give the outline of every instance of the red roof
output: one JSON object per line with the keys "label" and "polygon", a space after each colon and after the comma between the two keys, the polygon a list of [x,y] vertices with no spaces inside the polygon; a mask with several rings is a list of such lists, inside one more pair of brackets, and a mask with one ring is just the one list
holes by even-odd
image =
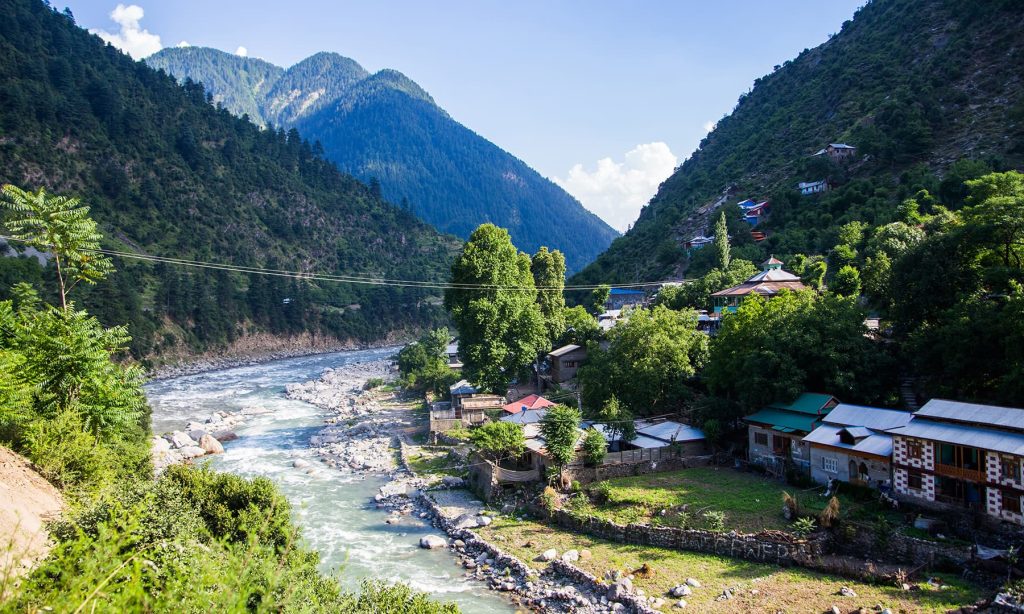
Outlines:
{"label": "red roof", "polygon": [[515,414],[525,410],[531,410],[549,407],[556,404],[537,394],[532,394],[519,400],[503,406],[503,410],[510,414]]}

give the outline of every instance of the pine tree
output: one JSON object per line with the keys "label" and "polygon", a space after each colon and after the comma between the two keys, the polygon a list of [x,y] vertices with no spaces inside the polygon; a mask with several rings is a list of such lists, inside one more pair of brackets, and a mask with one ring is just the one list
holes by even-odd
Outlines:
{"label": "pine tree", "polygon": [[715,242],[714,244],[717,256],[718,266],[722,271],[728,271],[731,259],[730,254],[730,247],[725,212],[723,211],[715,225]]}

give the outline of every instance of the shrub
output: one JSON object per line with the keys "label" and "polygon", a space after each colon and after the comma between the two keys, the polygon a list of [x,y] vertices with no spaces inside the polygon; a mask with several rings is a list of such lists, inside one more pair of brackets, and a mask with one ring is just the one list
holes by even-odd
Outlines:
{"label": "shrub", "polygon": [[106,446],[100,445],[96,437],[86,429],[80,416],[72,410],[61,411],[53,420],[38,419],[30,423],[24,435],[26,456],[35,464],[40,474],[59,488],[79,490],[88,488],[94,490],[102,488],[112,477],[111,464],[113,460]]}
{"label": "shrub", "polygon": [[375,377],[367,380],[364,386],[364,390],[372,390],[380,387],[384,385],[385,383],[384,379],[379,377]]}
{"label": "shrub", "polygon": [[594,466],[601,464],[607,453],[607,443],[603,435],[594,428],[590,428],[586,432],[582,445],[583,458],[587,465]]}
{"label": "shrub", "polygon": [[525,438],[522,426],[516,423],[501,421],[493,421],[473,429],[469,433],[470,440],[484,457],[496,462],[503,459],[513,459],[522,455],[525,449]]}
{"label": "shrub", "polygon": [[548,513],[553,513],[558,507],[558,496],[556,491],[550,486],[546,486],[543,491],[541,497],[541,504]]}
{"label": "shrub", "polygon": [[814,519],[810,517],[801,517],[793,523],[791,532],[798,537],[803,538],[812,533],[816,529],[816,525]]}
{"label": "shrub", "polygon": [[607,482],[600,482],[591,487],[590,491],[596,503],[601,504],[607,503],[609,501],[611,494],[611,485]]}
{"label": "shrub", "polygon": [[724,512],[716,510],[709,510],[702,514],[706,528],[711,531],[718,532],[724,531],[725,529],[726,516]]}

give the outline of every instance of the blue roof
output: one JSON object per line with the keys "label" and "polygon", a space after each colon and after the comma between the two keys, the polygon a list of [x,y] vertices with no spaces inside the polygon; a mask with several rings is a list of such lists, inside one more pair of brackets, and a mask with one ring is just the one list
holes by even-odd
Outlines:
{"label": "blue roof", "polygon": [[641,295],[645,293],[641,290],[629,289],[625,288],[610,288],[610,295]]}

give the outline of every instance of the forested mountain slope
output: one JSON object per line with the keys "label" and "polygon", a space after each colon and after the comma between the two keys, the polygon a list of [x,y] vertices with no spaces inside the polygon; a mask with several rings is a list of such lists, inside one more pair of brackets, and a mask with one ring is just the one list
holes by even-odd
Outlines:
{"label": "forested mountain slope", "polygon": [[[769,254],[824,253],[835,244],[839,225],[856,219],[874,226],[891,221],[899,201],[923,188],[953,209],[963,204],[963,181],[989,170],[1021,168],[1024,157],[1024,18],[1019,3],[1006,0],[873,0],[826,43],[802,53],[759,80],[660,189],[631,230],[574,281],[625,281],[683,274],[690,263],[682,243],[708,228],[710,218],[719,214],[710,206],[727,193],[726,203],[748,198],[772,199],[772,214],[756,228],[767,232],[769,239],[755,246],[742,223],[733,228],[733,244],[740,256],[756,261]],[[829,143],[849,143],[859,148],[857,158],[850,164],[833,164],[812,154]],[[797,182],[827,179],[836,187],[825,195],[801,198],[795,191]]]}
{"label": "forested mountain slope", "polygon": [[[203,48],[168,48],[150,57],[147,62],[180,78],[201,82],[226,108],[239,115],[246,113],[265,124],[297,129],[304,138],[322,143],[325,156],[364,181],[378,180],[385,197],[406,207],[441,230],[466,238],[480,223],[491,222],[508,229],[518,248],[531,253],[542,245],[565,252],[569,271],[579,270],[608,246],[617,233],[555,184],[542,177],[529,166],[454,120],[417,84],[397,71],[386,70],[370,75],[355,62],[333,53],[319,53],[281,72],[269,87],[251,76],[259,73],[264,62]],[[261,99],[258,119],[248,102]]]}
{"label": "forested mountain slope", "polygon": [[[445,279],[458,241],[438,233],[411,214],[382,200],[360,181],[337,170],[294,132],[265,130],[209,104],[201,85],[179,85],[174,79],[106,45],[39,0],[0,0],[4,20],[0,20],[0,182],[83,197],[113,248],[137,253],[306,272],[411,279]],[[445,316],[429,290],[310,281],[118,260],[119,273],[97,286],[78,289],[71,295],[108,323],[130,322],[136,356],[211,348],[250,333],[306,334],[364,341],[381,338],[393,330],[435,323]],[[51,278],[32,261],[0,258],[0,293],[19,280],[42,282]],[[251,83],[266,82],[275,72],[253,62],[247,75],[235,74]]]}

